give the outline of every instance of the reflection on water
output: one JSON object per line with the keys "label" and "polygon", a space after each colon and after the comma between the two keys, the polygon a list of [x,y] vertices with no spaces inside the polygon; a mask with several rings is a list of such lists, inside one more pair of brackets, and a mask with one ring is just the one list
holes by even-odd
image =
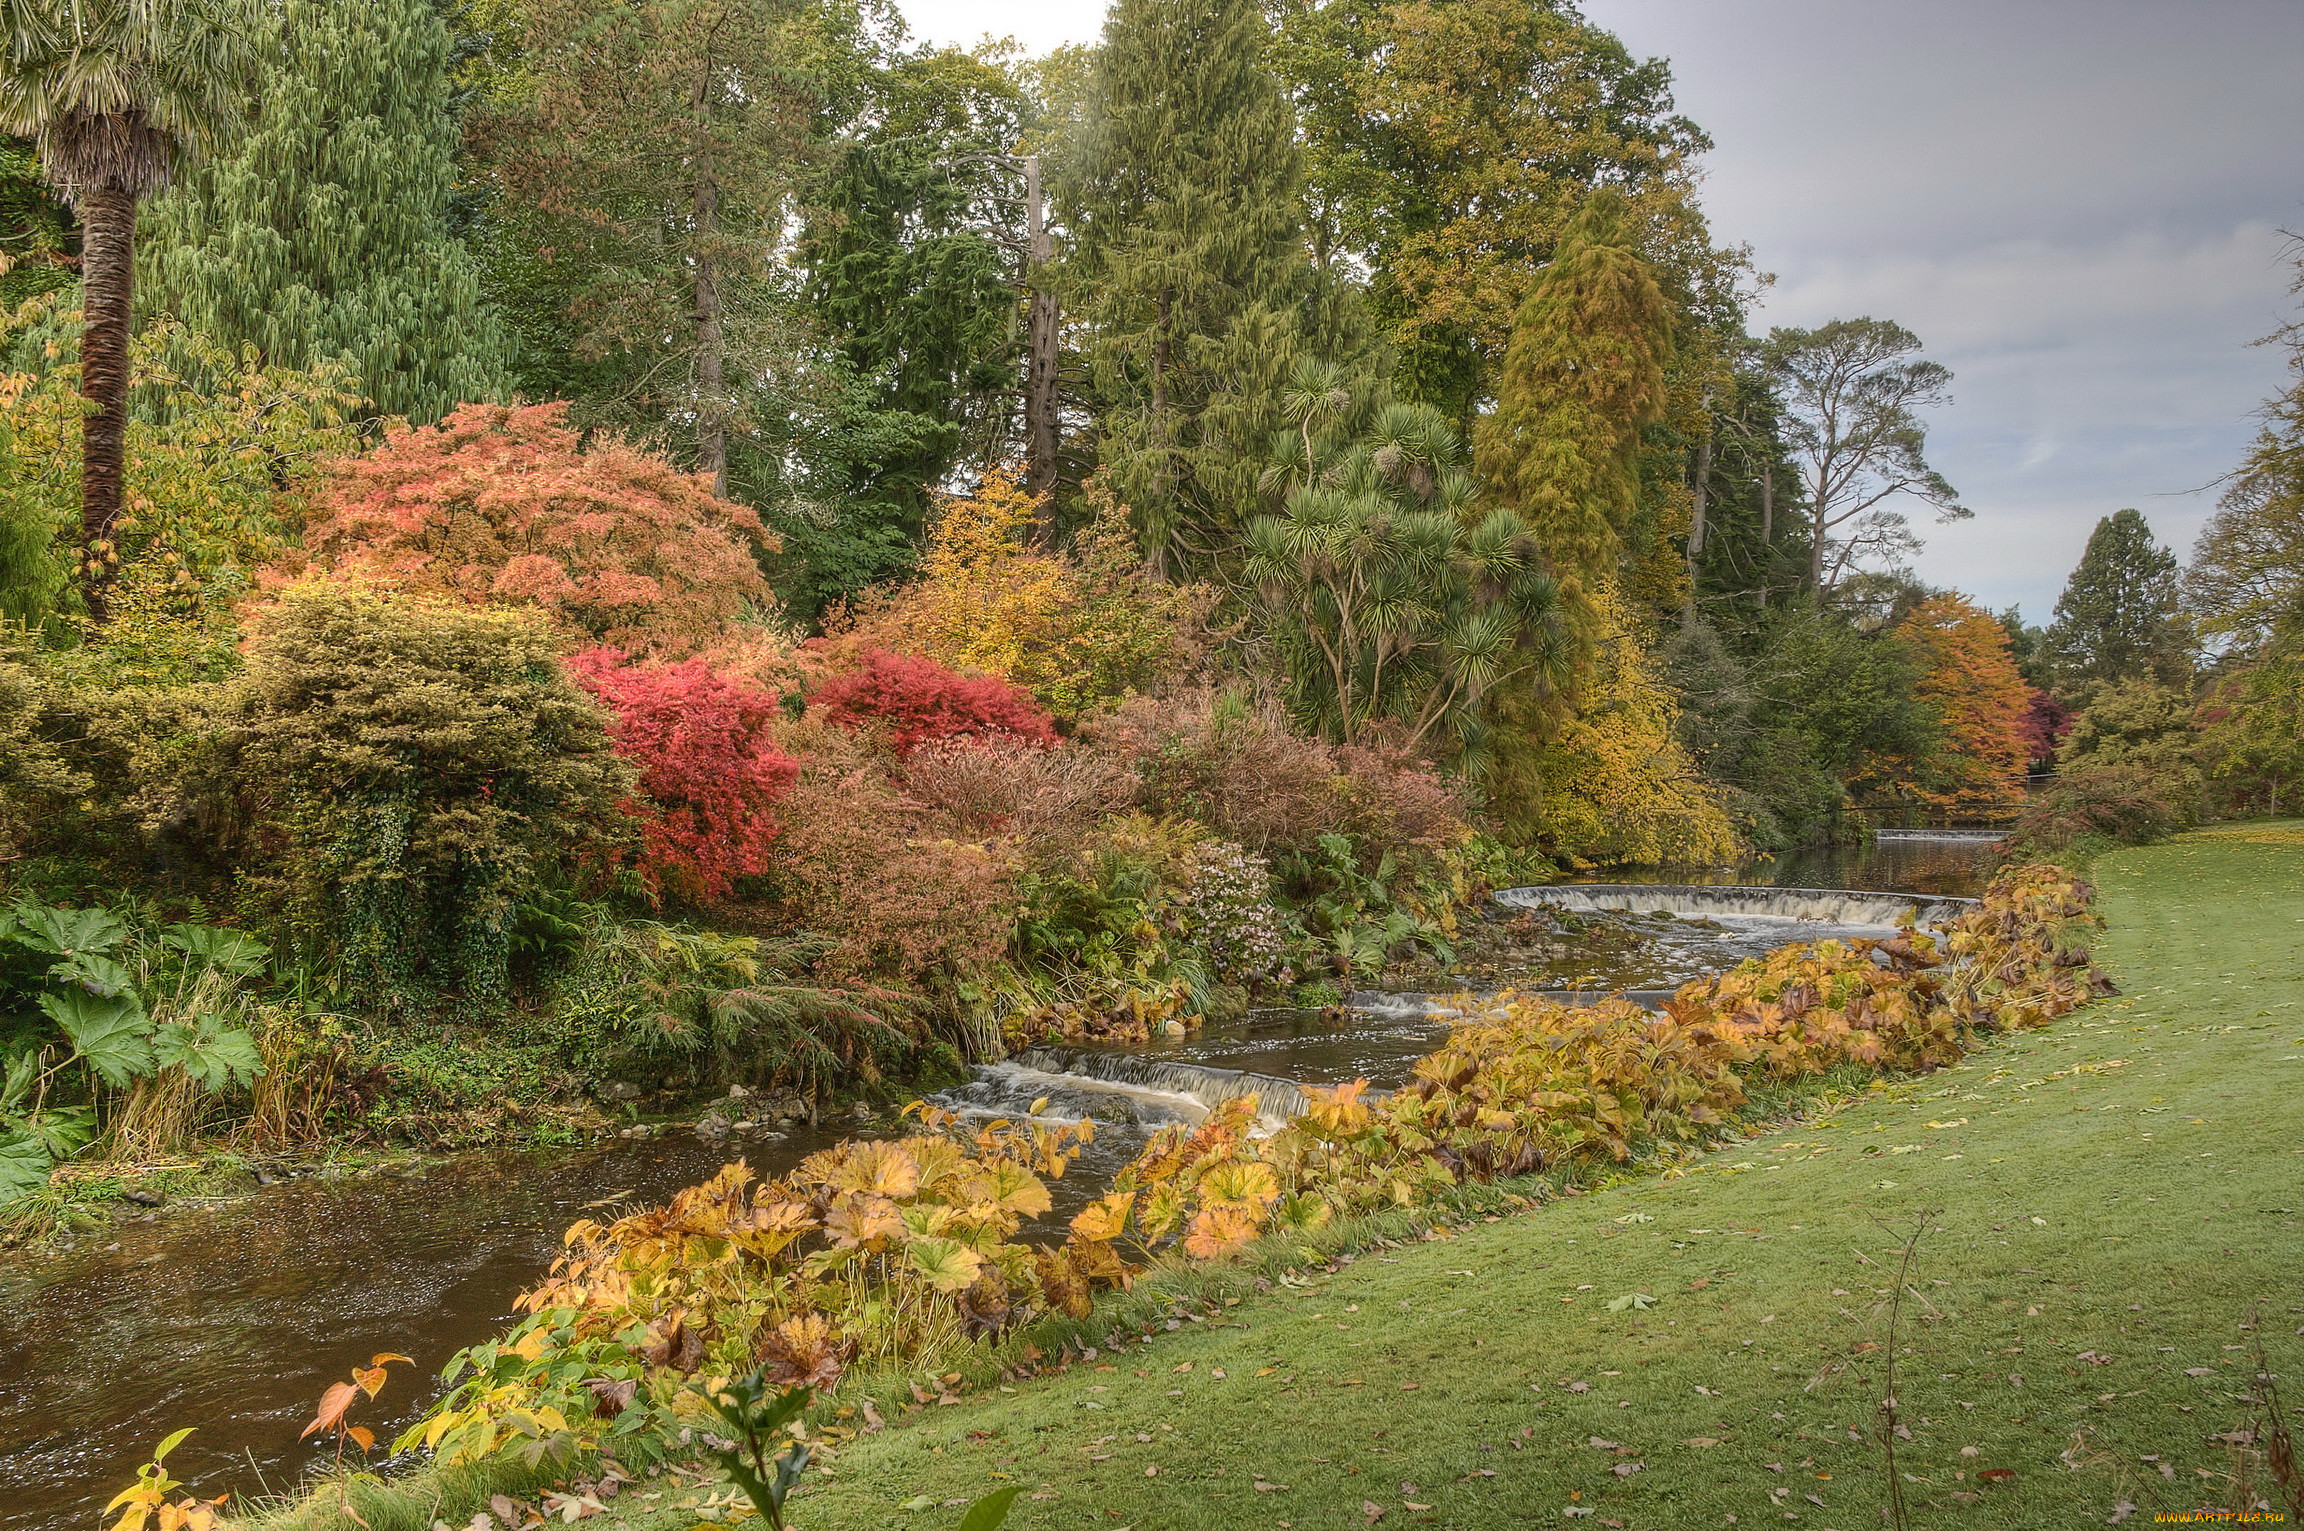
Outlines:
{"label": "reflection on water", "polygon": [[[382,1436],[397,1432],[437,1395],[436,1372],[450,1354],[505,1325],[514,1296],[548,1267],[563,1228],[599,1201],[658,1202],[739,1155],[772,1176],[843,1133],[829,1128],[772,1141],[705,1142],[690,1134],[605,1144],[579,1153],[475,1153],[405,1175],[282,1184],[216,1210],[169,1212],[103,1232],[94,1247],[46,1260],[0,1259],[0,1471],[9,1527],[45,1531],[84,1526],[165,1433],[198,1426],[170,1463],[200,1493],[284,1491],[324,1452],[295,1438],[323,1388],[380,1349],[413,1354],[367,1420]],[[1011,1113],[1048,1094],[1052,1113],[1096,1117],[1099,1141],[1057,1191],[1056,1220],[1068,1216],[1164,1120],[1192,1120],[1214,1098],[1243,1087],[1231,1071],[1325,1085],[1365,1076],[1378,1086],[1397,1085],[1446,1032],[1450,995],[1368,995],[1339,1012],[1262,1011],[1239,1023],[1137,1049],[1128,1065],[1069,1064],[1054,1056],[997,1066],[945,1098],[960,1108]],[[1562,955],[1506,977],[1531,988],[1664,989],[1787,940],[1786,922],[1734,918],[1634,921],[1636,941]],[[1613,870],[1592,880],[1754,883],[1974,896],[1993,864],[1988,848],[1905,842],[1783,857],[1739,874]]]}

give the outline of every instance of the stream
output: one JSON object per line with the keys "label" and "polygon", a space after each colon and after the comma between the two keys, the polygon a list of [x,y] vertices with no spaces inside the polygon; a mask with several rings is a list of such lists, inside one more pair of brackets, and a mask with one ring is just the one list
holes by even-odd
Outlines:
{"label": "stream", "polygon": [[[482,1150],[397,1171],[287,1181],[219,1206],[143,1213],[56,1253],[0,1257],[0,1523],[24,1531],[86,1527],[161,1437],[188,1424],[199,1428],[170,1458],[171,1469],[205,1497],[289,1493],[326,1452],[296,1438],[323,1389],[380,1350],[413,1356],[360,1417],[387,1441],[432,1403],[446,1358],[509,1323],[513,1297],[547,1270],[566,1225],[607,1205],[653,1205],[740,1155],[769,1176],[843,1137],[899,1135],[897,1123],[826,1120],[821,1127],[711,1141],[679,1128],[653,1139],[609,1139],[585,1150]],[[1075,1212],[1160,1124],[1196,1120],[1220,1100],[1255,1091],[1268,1118],[1294,1108],[1297,1084],[1329,1085],[1365,1075],[1377,1087],[1397,1085],[1445,1033],[1457,992],[1354,992],[1339,1012],[1262,1010],[1234,1023],[1133,1048],[1030,1048],[938,1098],[968,1114],[1017,1114],[1045,1095],[1050,1116],[1096,1119],[1099,1139],[1056,1191],[1055,1219]],[[1990,846],[1908,840],[1809,853],[1728,873],[1613,869],[1590,880],[1653,885],[1628,899],[1640,941],[1556,956],[1466,985],[1581,992],[1660,991],[1801,936],[1880,933],[1878,924],[1743,913],[1657,914],[1671,887],[1701,900],[1703,887],[1868,889],[1882,893],[1974,897],[1991,870]],[[1577,897],[1572,883],[1537,893]]]}

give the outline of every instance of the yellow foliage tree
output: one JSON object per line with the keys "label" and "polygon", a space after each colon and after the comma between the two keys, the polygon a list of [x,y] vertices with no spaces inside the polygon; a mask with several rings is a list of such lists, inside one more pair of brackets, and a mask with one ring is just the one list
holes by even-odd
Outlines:
{"label": "yellow foliage tree", "polygon": [[1083,486],[1093,517],[1068,554],[1040,550],[1028,540],[1042,499],[1024,490],[1011,469],[989,471],[974,496],[944,496],[920,581],[880,605],[860,611],[849,628],[852,637],[880,647],[925,655],[956,668],[996,674],[1029,691],[1060,718],[1074,718],[1094,712],[1174,671],[1189,659],[1187,636],[1209,605],[1204,591],[1165,584],[1145,570],[1124,507],[1100,473]]}
{"label": "yellow foliage tree", "polygon": [[1598,639],[1573,710],[1534,757],[1534,780],[1498,781],[1499,812],[1547,849],[1593,862],[1714,864],[1734,859],[1741,850],[1715,786],[1706,779],[1673,732],[1679,710],[1624,596],[1604,586],[1592,604]]}

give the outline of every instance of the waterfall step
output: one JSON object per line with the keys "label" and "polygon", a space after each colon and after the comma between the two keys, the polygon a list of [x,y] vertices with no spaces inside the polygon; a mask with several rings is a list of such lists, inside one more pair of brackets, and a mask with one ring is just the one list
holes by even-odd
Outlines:
{"label": "waterfall step", "polygon": [[1721,885],[1610,884],[1559,884],[1498,890],[1493,897],[1510,908],[1546,907],[1576,913],[1667,913],[1681,917],[1749,917],[1892,928],[1907,924],[1942,927],[1976,904],[1974,899],[1848,890]]}

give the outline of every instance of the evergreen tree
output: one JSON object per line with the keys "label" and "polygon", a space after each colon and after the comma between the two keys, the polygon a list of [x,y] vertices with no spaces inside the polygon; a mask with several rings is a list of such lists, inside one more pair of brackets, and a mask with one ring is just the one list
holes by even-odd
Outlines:
{"label": "evergreen tree", "polygon": [[522,345],[518,380],[532,393],[579,400],[581,420],[662,439],[711,476],[723,498],[737,481],[773,471],[807,384],[797,376],[804,345],[781,274],[795,192],[815,151],[829,100],[867,70],[856,10],[802,6],[794,0],[525,0],[520,61],[469,116],[477,180],[489,196],[482,235],[493,286],[506,295]]}
{"label": "evergreen tree", "polygon": [[2055,620],[2045,636],[2045,653],[2059,681],[2069,689],[2147,678],[2174,685],[2190,678],[2189,635],[2179,609],[2178,561],[2172,551],[2157,545],[2145,517],[2131,507],[2100,520],[2055,606]]}
{"label": "evergreen tree", "polygon": [[67,203],[43,176],[33,144],[19,139],[0,139],[0,311],[12,312],[27,299],[68,286],[73,278],[72,268],[78,245],[78,231]]}
{"label": "evergreen tree", "polygon": [[1063,179],[1064,212],[1072,240],[1066,283],[1073,307],[1089,327],[1088,355],[1099,403],[1102,455],[1124,500],[1137,507],[1150,556],[1204,567],[1229,549],[1255,505],[1262,444],[1281,422],[1277,400],[1293,353],[1302,340],[1297,304],[1306,288],[1301,222],[1302,173],[1291,108],[1263,63],[1267,26],[1252,0],[1119,0],[1108,21],[1089,89],[1084,140]]}
{"label": "evergreen tree", "polygon": [[265,61],[260,119],[229,153],[209,161],[151,209],[144,249],[147,303],[231,348],[253,343],[267,364],[306,370],[325,357],[349,363],[378,412],[428,424],[461,402],[492,399],[501,389],[503,349],[494,317],[483,304],[475,265],[446,227],[457,135],[449,113],[449,36],[432,0],[284,0],[266,9],[257,51]]}
{"label": "evergreen tree", "polygon": [[1007,444],[1018,384],[1017,271],[1003,238],[1022,221],[1022,165],[1010,154],[1029,112],[1020,81],[999,58],[942,49],[906,54],[874,72],[860,93],[859,122],[813,187],[800,253],[807,270],[806,306],[824,344],[819,366],[842,386],[837,404],[816,414],[796,450],[787,493],[762,497],[785,541],[779,585],[796,614],[813,620],[823,606],[910,566],[936,491],[962,460],[997,462]]}
{"label": "evergreen tree", "polygon": [[1591,196],[1563,236],[1557,255],[1523,305],[1505,358],[1497,408],[1479,424],[1476,461],[1488,492],[1526,521],[1550,560],[1572,615],[1589,609],[1619,568],[1624,531],[1639,508],[1642,433],[1663,412],[1666,364],[1674,353],[1674,312],[1628,225],[1621,199],[1604,190]]}

